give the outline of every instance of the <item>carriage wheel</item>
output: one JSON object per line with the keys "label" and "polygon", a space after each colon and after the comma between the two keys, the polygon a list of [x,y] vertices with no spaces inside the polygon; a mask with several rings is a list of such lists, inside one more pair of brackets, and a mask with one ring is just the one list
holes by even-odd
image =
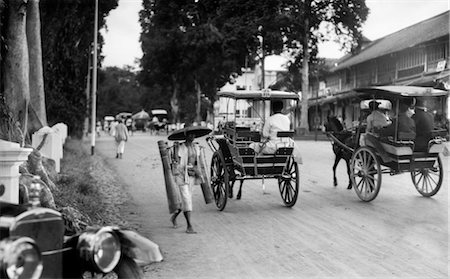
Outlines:
{"label": "carriage wheel", "polygon": [[356,193],[360,199],[367,202],[371,201],[376,198],[379,192],[381,185],[381,169],[380,164],[374,152],[370,148],[363,146],[355,151],[352,157],[351,162],[351,173],[350,178],[354,189]]}
{"label": "carriage wheel", "polygon": [[442,161],[438,155],[436,162],[432,168],[427,168],[416,170],[411,171],[411,177],[414,184],[417,190],[422,196],[426,197],[430,197],[436,194],[439,190],[441,186],[443,179],[443,170]]}
{"label": "carriage wheel", "polygon": [[298,197],[299,187],[299,175],[298,166],[293,157],[290,157],[287,161],[286,165],[281,175],[278,179],[280,193],[284,203],[287,207],[291,207],[295,205]]}
{"label": "carriage wheel", "polygon": [[217,207],[221,212],[225,208],[227,200],[228,194],[229,180],[229,176],[225,166],[225,162],[222,155],[219,151],[215,151],[213,155],[211,165],[211,185],[215,201]]}

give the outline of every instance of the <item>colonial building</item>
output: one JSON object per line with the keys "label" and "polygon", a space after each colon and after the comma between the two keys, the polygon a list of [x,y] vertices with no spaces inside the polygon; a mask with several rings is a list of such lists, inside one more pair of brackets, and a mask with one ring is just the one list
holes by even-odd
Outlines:
{"label": "colonial building", "polygon": [[359,105],[349,98],[351,90],[355,88],[379,85],[405,85],[428,86],[448,90],[450,69],[449,60],[449,20],[450,11],[443,13],[391,34],[372,42],[367,41],[361,47],[359,52],[347,55],[336,61],[329,74],[311,82],[311,87],[309,99],[309,111],[310,127],[318,128],[326,119],[327,115],[333,114],[342,119],[346,127],[351,127],[359,112]]}

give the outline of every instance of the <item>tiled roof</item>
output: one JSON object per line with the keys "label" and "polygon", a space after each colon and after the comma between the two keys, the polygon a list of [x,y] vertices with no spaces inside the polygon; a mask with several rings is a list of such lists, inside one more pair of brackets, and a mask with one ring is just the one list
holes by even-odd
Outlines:
{"label": "tiled roof", "polygon": [[449,20],[450,10],[443,13],[403,29],[374,41],[357,54],[353,55],[346,55],[338,61],[338,65],[331,71],[336,71],[379,57],[421,44],[444,36],[449,36]]}

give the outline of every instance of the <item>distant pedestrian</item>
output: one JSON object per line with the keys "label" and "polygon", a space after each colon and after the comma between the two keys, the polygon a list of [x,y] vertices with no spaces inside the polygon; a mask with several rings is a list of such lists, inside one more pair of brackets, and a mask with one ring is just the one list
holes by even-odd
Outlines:
{"label": "distant pedestrian", "polygon": [[96,133],[99,138],[100,136],[101,126],[101,122],[99,121],[97,121],[96,126]]}
{"label": "distant pedestrian", "polygon": [[132,118],[128,118],[125,120],[125,124],[127,128],[129,135],[133,135],[133,122]]}
{"label": "distant pedestrian", "polygon": [[116,150],[116,158],[122,158],[122,156],[124,152],[125,147],[125,143],[128,139],[128,137],[129,137],[127,128],[123,122],[122,120],[119,120],[117,126],[116,124],[114,134],[115,134]]}
{"label": "distant pedestrian", "polygon": [[119,121],[116,120],[112,121],[109,128],[109,132],[111,136],[115,137],[116,131],[116,129],[115,129],[118,124],[118,122]]}

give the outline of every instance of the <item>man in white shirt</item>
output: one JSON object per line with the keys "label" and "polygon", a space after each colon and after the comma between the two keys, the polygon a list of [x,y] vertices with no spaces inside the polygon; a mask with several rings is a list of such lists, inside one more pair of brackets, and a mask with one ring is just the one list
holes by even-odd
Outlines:
{"label": "man in white shirt", "polygon": [[375,101],[371,101],[369,104],[369,108],[373,111],[371,113],[367,118],[367,123],[366,132],[376,132],[380,129],[389,125],[391,122],[385,114],[379,110],[379,108],[380,102]]}
{"label": "man in white shirt", "polygon": [[281,113],[283,109],[283,102],[277,100],[272,102],[272,107],[273,115],[266,119],[263,129],[262,133],[263,139],[261,144],[255,143],[250,144],[250,148],[254,149],[256,153],[274,154],[277,149],[282,142],[281,138],[277,137],[277,133],[280,131],[290,131],[290,120],[288,116]]}

